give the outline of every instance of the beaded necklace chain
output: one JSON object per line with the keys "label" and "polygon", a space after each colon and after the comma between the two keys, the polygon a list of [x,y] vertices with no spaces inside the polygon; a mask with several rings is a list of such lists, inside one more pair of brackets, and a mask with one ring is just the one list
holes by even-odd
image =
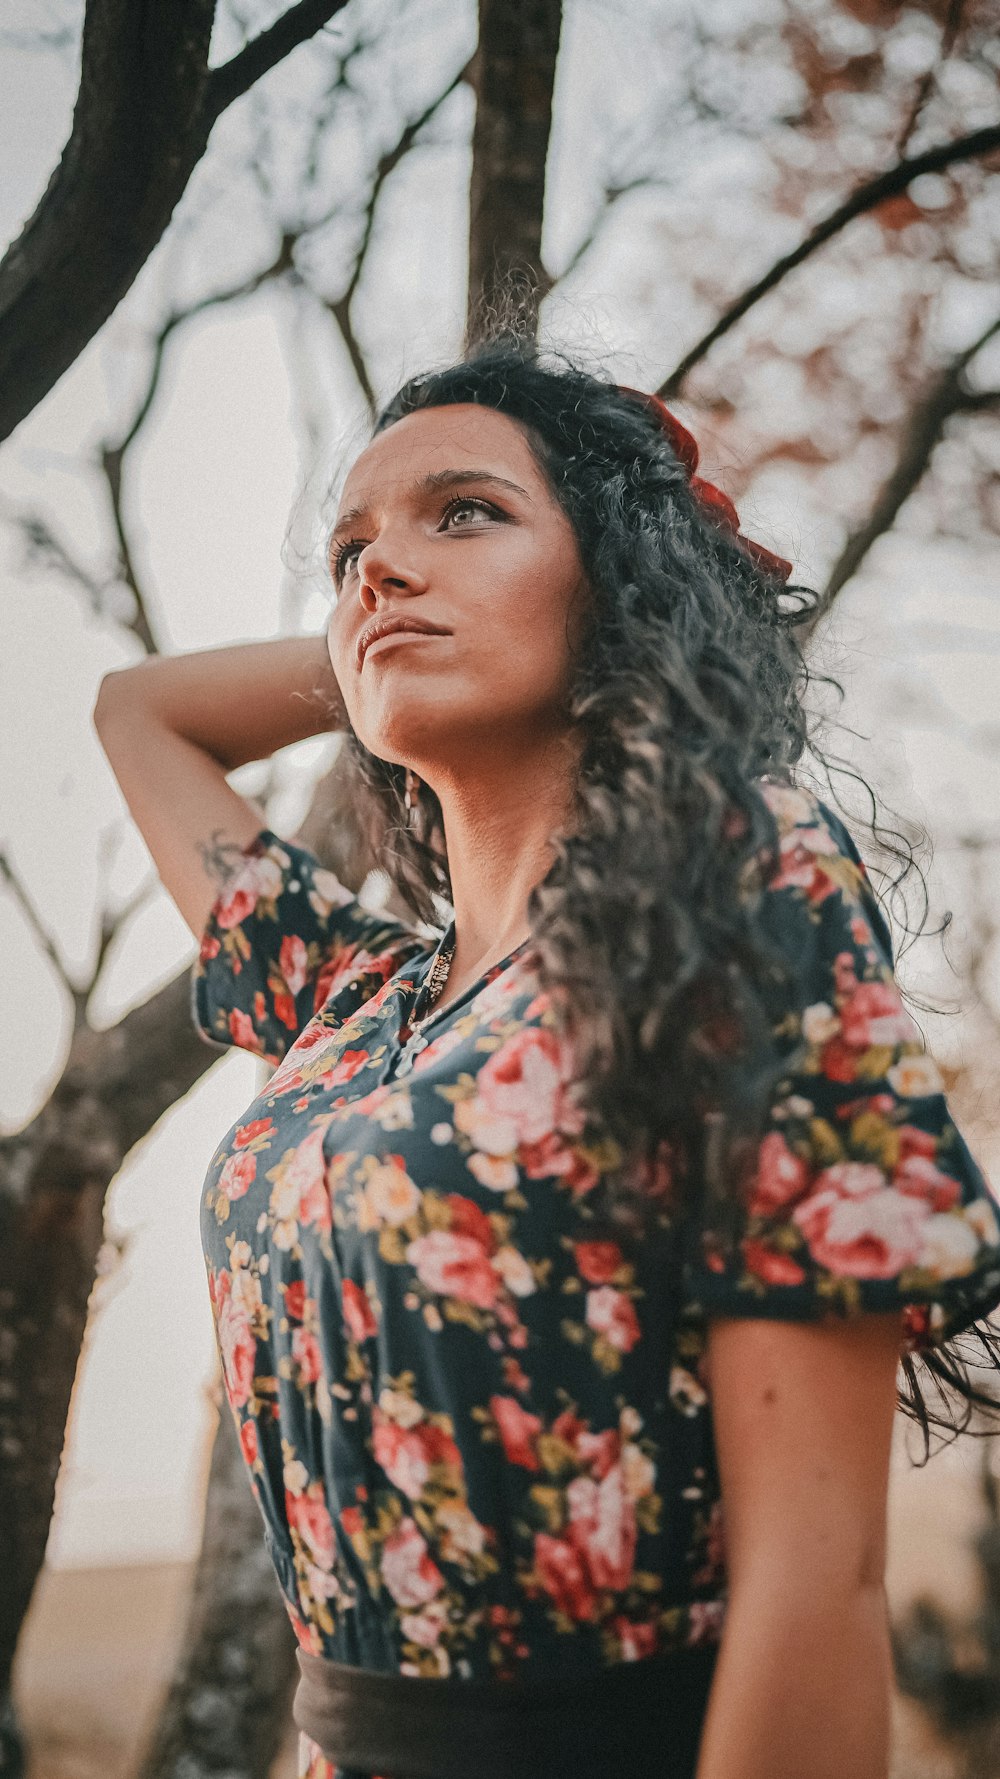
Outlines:
{"label": "beaded necklace chain", "polygon": [[436,955],[425,985],[428,997],[426,1009],[416,1020],[411,1017],[408,1022],[409,1034],[403,1046],[397,1073],[407,1073],[411,1069],[414,1056],[427,1046],[429,1040],[420,1029],[431,1016],[436,1002],[442,993],[449,974],[456,944],[452,943]]}

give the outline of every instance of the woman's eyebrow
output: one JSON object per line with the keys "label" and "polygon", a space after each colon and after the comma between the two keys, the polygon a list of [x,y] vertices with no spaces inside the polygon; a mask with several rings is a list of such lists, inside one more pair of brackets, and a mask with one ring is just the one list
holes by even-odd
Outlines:
{"label": "woman's eyebrow", "polygon": [[[446,488],[466,485],[470,483],[488,483],[518,494],[529,500],[530,496],[527,490],[512,481],[489,470],[472,468],[468,469],[447,469],[430,473],[413,484],[411,492],[419,495],[436,492]],[[340,514],[330,536],[335,537],[343,530],[369,518],[372,504],[366,499]]]}

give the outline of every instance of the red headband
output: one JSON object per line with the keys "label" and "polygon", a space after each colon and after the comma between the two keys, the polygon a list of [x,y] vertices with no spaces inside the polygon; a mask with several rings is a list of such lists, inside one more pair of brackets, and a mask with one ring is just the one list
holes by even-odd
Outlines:
{"label": "red headband", "polygon": [[728,532],[762,572],[783,582],[788,581],[793,565],[742,534],[738,515],[734,504],[720,488],[695,474],[700,456],[698,446],[693,436],[671,412],[658,396],[626,386],[618,385],[619,392],[636,399],[647,408],[667,437],[673,451],[687,474],[692,493],[705,514],[722,529]]}

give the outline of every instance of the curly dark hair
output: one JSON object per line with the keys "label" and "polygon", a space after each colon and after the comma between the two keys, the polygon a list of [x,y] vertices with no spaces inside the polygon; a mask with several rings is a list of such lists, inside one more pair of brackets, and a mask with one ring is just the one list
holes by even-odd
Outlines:
{"label": "curly dark hair", "polygon": [[[817,594],[771,577],[701,507],[663,430],[645,405],[561,355],[509,336],[474,349],[459,362],[410,379],[377,416],[376,434],[416,410],[458,403],[485,404],[517,421],[574,533],[592,597],[571,674],[566,716],[583,737],[572,824],[553,839],[554,863],[529,896],[528,915],[542,982],[575,1049],[578,1101],[593,1129],[616,1144],[621,1164],[610,1173],[609,1216],[634,1223],[664,1144],[684,1193],[696,1193],[704,1171],[707,1118],[726,1133],[720,1162],[727,1179],[746,1178],[746,1156],[760,1136],[771,1090],[789,1065],[774,1025],[799,993],[794,962],[766,939],[753,917],[759,894],[778,863],[778,829],[760,780],[794,785],[793,770],[807,748],[829,774],[837,757],[823,751],[804,699],[810,682],[830,679],[807,668],[796,629],[817,607]],[[436,898],[451,901],[441,806],[430,786],[422,785],[417,823],[405,819],[403,767],[373,755],[350,730],[345,744],[356,784],[359,821],[377,858],[419,920],[441,926]],[[908,1388],[899,1405],[927,1431],[931,1424],[956,1434],[995,1399],[973,1390],[956,1349],[918,1357],[932,1375],[943,1408],[928,1408],[910,1354],[902,1360]],[[916,864],[912,842],[872,821],[879,846],[900,861],[892,890]],[[949,1407],[948,1391],[964,1403],[961,1426]],[[989,1333],[976,1329],[995,1364]]]}

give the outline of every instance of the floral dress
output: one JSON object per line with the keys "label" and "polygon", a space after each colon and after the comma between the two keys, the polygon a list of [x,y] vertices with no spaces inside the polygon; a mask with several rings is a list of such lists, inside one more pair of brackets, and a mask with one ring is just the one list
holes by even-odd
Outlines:
{"label": "floral dress", "polygon": [[[193,980],[197,1023],[206,1038],[251,1051],[279,1066],[213,1157],[203,1195],[202,1236],[226,1385],[279,1583],[299,1642],[306,1650],[364,1669],[458,1679],[568,1676],[721,1638],[727,1590],[723,1522],[703,1352],[712,1314],[808,1319],[902,1309],[905,1346],[933,1348],[1000,1300],[998,1201],[950,1118],[940,1078],[894,986],[890,936],[848,829],[811,791],[761,783],[781,832],[781,866],[763,894],[763,921],[793,947],[806,972],[808,1004],[787,1020],[789,1065],[772,1098],[751,1190],[737,1224],[673,1209],[668,1155],[651,1182],[652,1222],[642,1241],[611,1235],[594,1210],[601,1175],[619,1158],[610,1139],[586,1141],[570,1091],[573,1063],[535,969],[530,938],[428,1023],[426,1048],[404,1049],[408,1025],[438,946],[415,926],[366,909],[303,848],[262,831],[210,914]],[[303,1736],[301,1773],[331,1779],[331,1763]]]}

